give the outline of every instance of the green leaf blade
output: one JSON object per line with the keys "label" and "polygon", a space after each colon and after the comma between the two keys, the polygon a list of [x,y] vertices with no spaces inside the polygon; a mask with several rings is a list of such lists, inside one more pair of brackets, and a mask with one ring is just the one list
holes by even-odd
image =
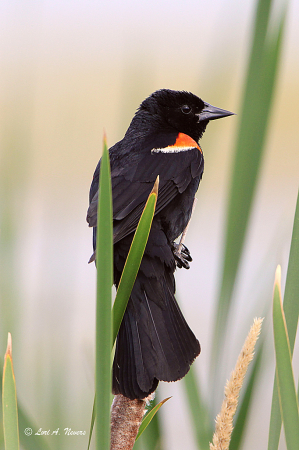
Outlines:
{"label": "green leaf blade", "polygon": [[123,271],[118,288],[117,293],[113,307],[112,315],[113,317],[113,345],[117,336],[125,310],[138,272],[144,252],[147,242],[156,206],[158,192],[159,176],[155,183],[153,190],[149,196],[139,221]]}
{"label": "green leaf blade", "polygon": [[5,450],[19,450],[19,437],[18,416],[17,405],[16,386],[11,353],[11,337],[9,333],[7,350],[5,355],[2,384],[2,397],[3,419],[3,430],[4,434]]}
{"label": "green leaf blade", "polygon": [[290,346],[288,336],[284,314],[282,305],[280,287],[280,266],[276,273],[276,280],[274,289],[273,304],[273,319],[274,339],[276,359],[276,369],[280,408],[283,419],[286,441],[288,450],[295,450],[299,448],[299,422],[298,403],[292,367]]}
{"label": "green leaf blade", "polygon": [[293,353],[294,346],[298,323],[299,311],[298,293],[299,291],[299,192],[298,192],[295,216],[294,220],[291,244],[286,283],[284,297],[284,302],[283,306],[287,327],[290,345],[291,353]]}
{"label": "green leaf blade", "polygon": [[[291,355],[293,353],[295,339],[297,330],[299,311],[298,293],[299,291],[299,192],[298,192],[296,208],[292,236],[290,252],[286,282],[283,306],[290,344]],[[270,425],[269,429],[268,450],[277,450],[278,448],[282,421],[280,411],[277,382],[277,378],[275,375],[272,400]]]}
{"label": "green leaf blade", "polygon": [[190,415],[192,419],[194,432],[197,443],[198,448],[202,450],[209,450],[209,443],[212,438],[213,432],[211,424],[209,411],[202,398],[199,385],[196,378],[195,372],[192,365],[188,373],[184,378],[184,383],[187,399],[189,405],[189,409]]}
{"label": "green leaf blade", "polygon": [[235,157],[230,189],[229,202],[227,211],[225,243],[221,283],[217,306],[213,345],[212,372],[217,372],[217,366],[231,304],[234,286],[241,258],[253,200],[257,184],[259,171],[265,146],[266,135],[271,113],[271,108],[275,91],[275,83],[277,78],[286,12],[286,7],[275,23],[274,32],[270,33],[269,21],[273,7],[273,0],[258,0],[251,52],[244,91],[240,123],[235,146]]}
{"label": "green leaf blade", "polygon": [[112,216],[112,199],[111,178],[109,156],[106,140],[104,137],[104,145],[100,171],[98,208],[97,221],[97,240],[96,253],[97,275],[97,295],[96,318],[96,418],[95,422],[96,426],[96,446],[97,450],[110,450],[110,428],[111,372],[111,357],[112,337],[111,314],[112,291],[113,275],[113,239]]}
{"label": "green leaf blade", "polygon": [[[138,450],[162,450],[162,443],[161,434],[162,426],[159,414],[155,414],[150,423],[148,427],[146,427],[142,433],[141,439],[136,443],[134,445],[134,449]],[[160,402],[157,399],[157,394],[153,402],[153,407]]]}
{"label": "green leaf blade", "polygon": [[139,438],[151,421],[155,415],[164,403],[170,399],[172,397],[168,397],[160,402],[151,409],[144,417],[141,424],[135,441]]}

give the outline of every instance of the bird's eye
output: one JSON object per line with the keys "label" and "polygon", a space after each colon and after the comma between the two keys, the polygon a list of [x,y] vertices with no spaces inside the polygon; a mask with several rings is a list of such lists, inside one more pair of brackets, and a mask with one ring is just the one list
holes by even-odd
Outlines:
{"label": "bird's eye", "polygon": [[183,105],[181,108],[181,111],[185,114],[189,114],[191,111],[192,110],[191,107],[187,105]]}

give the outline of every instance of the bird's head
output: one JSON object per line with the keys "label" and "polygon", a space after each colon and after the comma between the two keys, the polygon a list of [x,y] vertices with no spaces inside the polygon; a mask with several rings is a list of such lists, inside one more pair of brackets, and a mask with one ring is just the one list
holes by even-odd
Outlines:
{"label": "bird's head", "polygon": [[215,107],[207,103],[192,93],[184,91],[175,91],[166,89],[162,89],[155,92],[143,101],[137,113],[146,113],[151,115],[154,123],[159,127],[175,130],[188,135],[196,141],[200,139],[209,121],[234,114],[234,113]]}

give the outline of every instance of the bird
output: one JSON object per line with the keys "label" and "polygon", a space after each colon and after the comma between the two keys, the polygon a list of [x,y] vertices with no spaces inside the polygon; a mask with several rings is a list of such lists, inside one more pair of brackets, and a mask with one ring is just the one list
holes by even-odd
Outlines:
{"label": "bird", "polygon": [[[192,259],[188,248],[175,242],[186,228],[191,216],[194,199],[204,170],[204,157],[199,142],[209,121],[228,116],[234,113],[210,105],[191,92],[160,89],[151,94],[140,104],[123,138],[109,149],[111,172],[113,211],[113,227],[114,283],[117,288],[131,243],[143,209],[156,179],[159,174],[159,187],[156,208],[148,240],[142,260],[117,337],[112,372],[112,391],[114,395],[121,394],[130,399],[144,399],[155,391],[160,381],[172,382],[184,378],[201,349],[199,342],[188,325],[175,298],[175,281],[174,274],[176,267],[188,269]],[[93,228],[93,254],[89,261],[95,261],[97,214],[100,160],[95,170],[89,193],[89,205],[86,222]]]}

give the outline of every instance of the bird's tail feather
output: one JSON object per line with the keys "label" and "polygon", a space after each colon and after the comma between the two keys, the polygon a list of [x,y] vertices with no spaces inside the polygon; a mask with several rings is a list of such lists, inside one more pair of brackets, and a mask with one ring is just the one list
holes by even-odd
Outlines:
{"label": "bird's tail feather", "polygon": [[[118,336],[113,366],[113,394],[120,394],[132,399],[146,397],[156,389],[159,381],[175,381],[181,379],[188,371],[192,363],[200,352],[200,345],[184,318],[174,296],[174,279],[172,271],[166,270],[163,263],[158,265],[155,261],[155,276],[148,277],[148,269],[146,277],[143,271],[139,271],[122,323]],[[161,269],[157,274],[157,267]]]}

